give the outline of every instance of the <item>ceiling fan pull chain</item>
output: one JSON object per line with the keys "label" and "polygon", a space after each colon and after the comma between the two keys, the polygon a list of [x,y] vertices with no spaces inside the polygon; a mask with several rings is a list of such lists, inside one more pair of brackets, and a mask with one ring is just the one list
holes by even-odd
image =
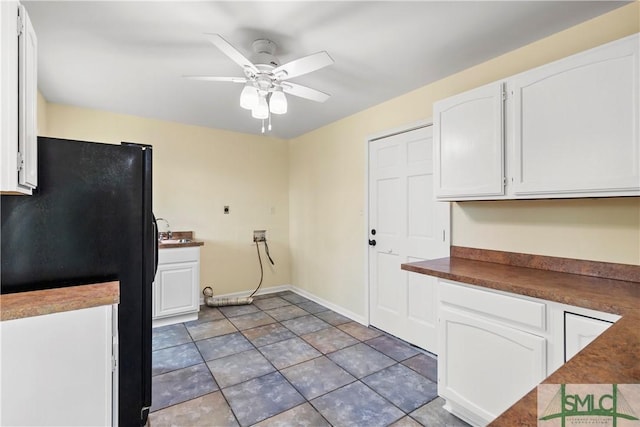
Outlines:
{"label": "ceiling fan pull chain", "polygon": [[265,132],[264,119],[262,119],[262,126],[261,131],[264,135]]}
{"label": "ceiling fan pull chain", "polygon": [[271,131],[272,129],[271,119],[271,115],[269,112],[268,121],[268,130]]}

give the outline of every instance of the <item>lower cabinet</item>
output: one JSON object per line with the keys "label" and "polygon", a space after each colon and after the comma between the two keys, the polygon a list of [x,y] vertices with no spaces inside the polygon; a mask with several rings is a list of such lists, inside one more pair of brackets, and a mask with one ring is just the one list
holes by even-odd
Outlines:
{"label": "lower cabinet", "polygon": [[565,362],[570,359],[589,344],[613,324],[612,322],[569,312],[565,312],[565,328],[564,332],[565,340]]}
{"label": "lower cabinet", "polygon": [[616,315],[447,280],[439,278],[438,299],[438,394],[446,400],[445,409],[475,426],[487,425],[541,382],[549,375],[586,346],[621,317]]}
{"label": "lower cabinet", "polygon": [[[447,402],[445,408],[474,425],[485,425],[489,423],[546,377],[547,341],[545,337],[526,331],[517,320],[506,321],[504,317],[505,302],[523,302],[522,300],[504,301],[503,298],[513,298],[472,289],[467,289],[453,283],[441,283],[441,301],[439,313],[439,331],[438,392]],[[540,311],[539,303],[532,302],[531,313]]]}
{"label": "lower cabinet", "polygon": [[117,402],[117,391],[114,383],[117,354],[114,336],[117,336],[117,307],[110,305],[11,320],[0,322],[0,336],[2,350],[1,367],[1,401],[0,426],[100,426],[113,425],[113,402]]}
{"label": "lower cabinet", "polygon": [[186,248],[171,248],[159,250],[158,267],[154,283],[153,302],[153,320],[154,326],[159,326],[188,321],[197,319],[199,309],[200,279],[200,247],[188,247]]}

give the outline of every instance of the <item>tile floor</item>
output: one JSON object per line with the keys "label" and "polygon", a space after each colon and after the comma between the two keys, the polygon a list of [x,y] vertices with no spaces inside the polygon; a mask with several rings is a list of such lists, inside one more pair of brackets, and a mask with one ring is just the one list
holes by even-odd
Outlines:
{"label": "tile floor", "polygon": [[214,308],[203,306],[197,321],[157,328],[153,332],[152,405],[150,417],[150,427],[171,426],[397,426],[467,426],[463,422],[442,409],[443,400],[437,397],[436,374],[437,361],[434,357],[374,328],[368,328],[297,294],[288,291],[258,296],[251,305]]}

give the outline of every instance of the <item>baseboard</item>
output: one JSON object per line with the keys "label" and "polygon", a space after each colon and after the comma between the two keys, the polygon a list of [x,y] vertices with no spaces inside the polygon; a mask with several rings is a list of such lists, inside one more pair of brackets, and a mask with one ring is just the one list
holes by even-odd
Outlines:
{"label": "baseboard", "polygon": [[[348,318],[365,326],[369,326],[365,317],[356,314],[342,307],[328,301],[293,285],[287,284],[262,288],[255,295],[262,295],[286,291],[291,291],[308,299],[324,306]],[[214,293],[214,297],[229,298],[235,298],[248,297],[252,292],[250,289],[249,291],[245,291],[216,295]],[[200,298],[200,304],[204,305],[204,297],[203,294]]]}

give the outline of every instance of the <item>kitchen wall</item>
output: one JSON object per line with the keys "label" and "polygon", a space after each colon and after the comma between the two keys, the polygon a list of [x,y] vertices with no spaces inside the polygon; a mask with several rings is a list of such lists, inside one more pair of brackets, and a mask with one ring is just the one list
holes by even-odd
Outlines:
{"label": "kitchen wall", "polygon": [[[259,268],[255,246],[252,242],[253,229],[266,229],[270,252],[276,263],[274,268],[265,262],[265,276],[263,286],[290,284],[288,180],[288,143],[283,140],[104,112],[49,103],[39,95],[39,135],[111,143],[127,141],[153,145],[154,213],[159,217],[167,218],[173,230],[193,230],[197,239],[206,242],[201,251],[201,286],[213,286],[215,294],[224,294],[252,289],[259,283]],[[223,214],[223,205],[230,205],[230,215]]]}
{"label": "kitchen wall", "polygon": [[[640,31],[640,2],[635,2],[612,12],[481,64],[312,132],[289,141],[290,238],[292,269],[292,283],[324,299],[339,305],[361,316],[366,316],[367,288],[365,281],[366,255],[365,192],[366,141],[367,137],[432,117],[432,102],[578,52]],[[640,264],[640,197],[619,199],[593,199],[454,203],[452,207],[452,245],[473,247],[632,264]]]}

